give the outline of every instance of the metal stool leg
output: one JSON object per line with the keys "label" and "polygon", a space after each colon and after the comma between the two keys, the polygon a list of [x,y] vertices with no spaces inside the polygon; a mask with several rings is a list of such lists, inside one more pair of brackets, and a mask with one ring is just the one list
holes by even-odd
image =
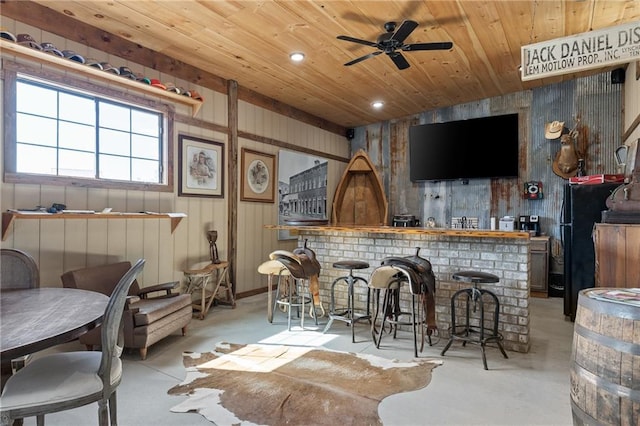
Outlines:
{"label": "metal stool leg", "polygon": [[376,323],[380,308],[380,289],[373,289],[374,296],[372,302],[375,306],[374,307],[374,313],[373,317],[371,321],[371,332],[374,343],[376,342],[376,336],[377,332],[376,327]]}
{"label": "metal stool leg", "polygon": [[450,304],[451,314],[451,323],[450,334],[449,339],[445,346],[441,352],[441,356],[444,356],[445,354],[452,344],[454,340],[454,334],[456,325],[455,302],[455,298],[453,297],[452,296]]}
{"label": "metal stool leg", "polygon": [[413,334],[414,344],[414,355],[417,359],[418,355],[417,334],[416,314],[415,301],[415,295],[412,294],[411,298],[412,312],[411,311],[412,321]]}
{"label": "metal stool leg", "polygon": [[329,315],[329,319],[323,331],[324,334],[329,330],[332,324],[336,317],[340,317],[346,315],[346,312],[336,313],[335,304],[335,292],[334,294],[335,286],[341,281],[346,281],[346,277],[342,276],[335,279],[332,283],[330,290],[330,300]]}
{"label": "metal stool leg", "polygon": [[[279,297],[280,297],[281,289],[280,285],[283,277],[286,281],[288,276],[284,276],[280,272],[277,276],[278,278],[277,283],[275,289],[273,287],[273,280],[274,274],[268,274],[268,284],[269,298],[272,298],[272,302],[268,303],[267,318],[270,324],[273,322],[273,315],[277,308]],[[275,290],[275,296],[272,294]]]}
{"label": "metal stool leg", "polygon": [[[370,290],[367,282],[364,278],[355,276],[351,274],[350,275],[349,283],[350,287],[349,293],[350,301],[350,311],[351,319],[352,343],[355,343],[355,325],[358,321],[366,319],[367,321],[371,322],[370,304]],[[365,287],[367,292],[366,305],[366,310],[365,314],[361,315],[356,315],[355,308],[355,284],[360,281],[363,283]]]}
{"label": "metal stool leg", "polygon": [[380,326],[380,330],[377,337],[377,342],[374,337],[374,341],[376,344],[376,348],[379,349],[381,341],[382,335],[384,332],[385,324],[387,317],[387,306],[389,306],[389,302],[392,295],[390,294],[393,290],[389,289],[385,289],[384,292],[382,307],[382,321]]}
{"label": "metal stool leg", "polygon": [[288,283],[288,296],[287,294],[289,306],[288,304],[287,319],[287,324],[288,324],[287,328],[290,332],[291,328],[291,318],[293,307],[292,303],[294,295],[295,284],[296,280],[295,279],[291,279]]}

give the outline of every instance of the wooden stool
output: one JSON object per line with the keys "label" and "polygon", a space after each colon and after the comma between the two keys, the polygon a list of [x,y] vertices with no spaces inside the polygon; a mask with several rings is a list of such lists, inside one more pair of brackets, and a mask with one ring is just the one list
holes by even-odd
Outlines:
{"label": "wooden stool", "polygon": [[[192,295],[200,290],[200,298],[192,303],[193,309],[200,311],[199,319],[203,320],[213,302],[218,296],[219,290],[224,289],[226,293],[223,303],[235,308],[235,301],[232,288],[228,274],[229,262],[225,261],[220,261],[220,263],[211,263],[200,269],[187,270],[183,271],[185,277],[187,281],[187,286],[184,292]],[[206,290],[211,282],[215,282],[212,290]],[[216,280],[212,281],[214,272],[216,273]]]}

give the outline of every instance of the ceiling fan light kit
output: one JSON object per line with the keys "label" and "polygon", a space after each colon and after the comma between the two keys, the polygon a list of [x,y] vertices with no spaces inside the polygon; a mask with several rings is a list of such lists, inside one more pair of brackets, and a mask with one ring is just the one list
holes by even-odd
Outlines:
{"label": "ceiling fan light kit", "polygon": [[377,48],[378,50],[350,61],[343,65],[350,66],[383,53],[390,57],[398,69],[403,70],[411,66],[401,52],[402,50],[406,52],[428,50],[448,50],[453,47],[453,43],[449,42],[441,42],[421,43],[405,44],[404,41],[418,26],[417,22],[409,20],[405,20],[396,30],[396,22],[388,22],[384,24],[385,32],[379,36],[375,42],[360,39],[343,35],[337,36],[338,39]]}

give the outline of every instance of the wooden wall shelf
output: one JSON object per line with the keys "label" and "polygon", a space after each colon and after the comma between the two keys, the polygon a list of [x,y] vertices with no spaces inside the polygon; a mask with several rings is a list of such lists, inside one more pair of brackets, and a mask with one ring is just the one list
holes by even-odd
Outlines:
{"label": "wooden wall shelf", "polygon": [[172,234],[180,222],[187,215],[183,213],[23,213],[22,212],[2,212],[2,240],[4,241],[8,233],[8,229],[15,219],[29,219],[50,220],[55,219],[59,220],[72,219],[105,219],[109,220],[114,219],[147,219],[170,218],[171,232]]}
{"label": "wooden wall shelf", "polygon": [[203,101],[157,88],[138,81],[129,79],[112,73],[65,58],[24,46],[4,39],[0,39],[0,51],[4,54],[14,54],[17,56],[33,59],[66,71],[72,71],[77,74],[85,75],[98,80],[109,83],[114,83],[137,91],[146,94],[168,99],[172,101],[188,105],[192,107],[192,115],[196,115],[202,105]]}

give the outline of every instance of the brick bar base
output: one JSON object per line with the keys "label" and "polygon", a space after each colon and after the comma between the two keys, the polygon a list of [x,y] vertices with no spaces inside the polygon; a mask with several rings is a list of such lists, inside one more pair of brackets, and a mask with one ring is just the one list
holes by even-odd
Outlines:
{"label": "brick bar base", "polygon": [[[496,293],[500,302],[500,331],[504,337],[503,343],[506,350],[525,353],[530,349],[529,296],[530,259],[529,240],[524,238],[474,237],[425,234],[381,233],[362,231],[347,232],[343,231],[323,231],[299,229],[299,243],[301,247],[307,238],[309,247],[315,251],[322,267],[320,278],[321,295],[324,303],[328,303],[331,282],[345,272],[331,267],[334,262],[345,260],[362,260],[370,263],[370,268],[354,271],[354,275],[368,279],[373,269],[380,265],[381,260],[388,256],[408,256],[416,254],[416,247],[420,247],[420,255],[431,262],[437,279],[436,302],[437,325],[441,336],[447,338],[451,315],[450,299],[454,292],[470,285],[452,280],[451,276],[456,271],[468,269],[487,272],[497,275],[500,279],[499,283],[479,285]],[[365,310],[366,300],[366,288],[355,288],[355,310]],[[346,287],[335,290],[336,306],[347,306]],[[401,303],[409,304],[409,291]]]}

